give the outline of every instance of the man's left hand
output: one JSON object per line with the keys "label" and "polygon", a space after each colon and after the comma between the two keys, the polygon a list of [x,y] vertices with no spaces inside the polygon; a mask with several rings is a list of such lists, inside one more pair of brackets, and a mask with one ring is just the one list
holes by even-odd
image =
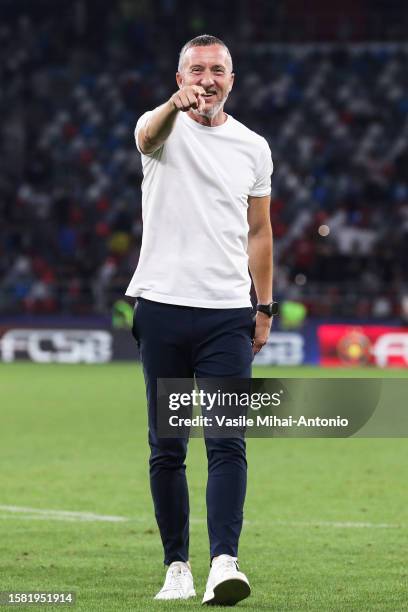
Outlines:
{"label": "man's left hand", "polygon": [[272,323],[273,317],[268,317],[265,313],[258,312],[256,316],[256,323],[255,334],[253,342],[253,352],[255,356],[268,341],[269,336]]}

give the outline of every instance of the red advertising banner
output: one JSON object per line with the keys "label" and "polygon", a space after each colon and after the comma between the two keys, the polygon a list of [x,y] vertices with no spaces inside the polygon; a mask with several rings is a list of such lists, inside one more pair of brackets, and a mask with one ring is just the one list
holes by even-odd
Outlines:
{"label": "red advertising banner", "polygon": [[408,328],[387,326],[367,325],[360,326],[356,325],[329,324],[319,326],[317,331],[320,351],[320,364],[324,366],[359,366],[396,367],[408,367]]}

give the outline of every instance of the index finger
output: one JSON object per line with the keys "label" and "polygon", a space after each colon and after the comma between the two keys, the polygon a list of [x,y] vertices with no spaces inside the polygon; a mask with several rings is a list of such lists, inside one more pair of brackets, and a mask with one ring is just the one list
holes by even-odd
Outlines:
{"label": "index finger", "polygon": [[198,109],[199,111],[203,111],[205,107],[205,102],[204,98],[200,95],[198,95]]}

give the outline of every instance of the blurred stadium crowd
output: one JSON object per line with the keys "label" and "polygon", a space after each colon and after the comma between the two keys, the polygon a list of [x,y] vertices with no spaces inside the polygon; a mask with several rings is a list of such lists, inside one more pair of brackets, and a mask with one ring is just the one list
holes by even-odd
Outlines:
{"label": "blurred stadium crowd", "polygon": [[[235,86],[225,110],[268,139],[275,164],[271,210],[277,263],[276,295],[305,302],[311,314],[323,316],[408,317],[408,107],[407,44],[401,40],[406,22],[396,20],[385,27],[390,11],[382,13],[380,1],[371,34],[363,28],[364,20],[315,20],[308,43],[303,40],[304,30],[294,21],[283,41],[278,19],[287,20],[289,11],[273,12],[266,2],[239,3],[240,11],[233,11],[234,2],[198,4],[192,3],[184,11],[177,0],[154,2],[111,2],[105,11],[103,3],[67,2],[67,11],[60,14],[46,1],[28,14],[11,8],[0,25],[0,105],[1,115],[0,218],[0,313],[105,313],[123,293],[138,261],[142,232],[140,183],[142,178],[140,159],[134,145],[133,130],[139,115],[163,102],[175,89],[174,77],[179,49],[185,41],[203,31],[223,38],[231,48],[236,74]],[[330,39],[331,44],[315,42]]]}

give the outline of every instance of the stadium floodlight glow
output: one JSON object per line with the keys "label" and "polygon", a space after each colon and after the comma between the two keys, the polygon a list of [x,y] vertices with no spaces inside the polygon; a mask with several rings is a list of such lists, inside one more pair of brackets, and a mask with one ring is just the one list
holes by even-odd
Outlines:
{"label": "stadium floodlight glow", "polygon": [[305,285],[307,281],[307,276],[302,273],[300,273],[295,276],[295,283],[300,286],[301,286]]}
{"label": "stadium floodlight glow", "polygon": [[320,236],[325,237],[329,235],[330,233],[330,227],[324,224],[322,225],[320,225],[318,229],[318,232]]}

